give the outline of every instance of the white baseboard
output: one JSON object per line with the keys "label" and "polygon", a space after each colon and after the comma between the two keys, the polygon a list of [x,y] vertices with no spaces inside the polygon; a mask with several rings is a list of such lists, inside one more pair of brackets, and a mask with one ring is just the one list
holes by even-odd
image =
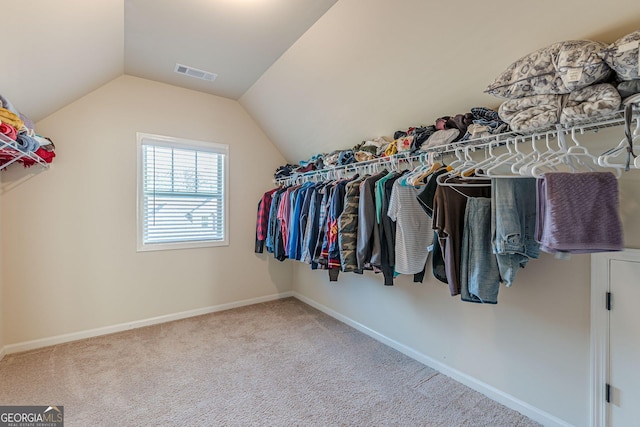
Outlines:
{"label": "white baseboard", "polygon": [[71,333],[13,344],[7,345],[0,350],[0,361],[5,354],[9,354],[32,350],[68,342],[124,331],[133,329],[197,316],[275,300],[293,296],[293,292],[290,291],[281,293],[229,303],[197,309],[145,319],[99,328]]}
{"label": "white baseboard", "polygon": [[6,350],[5,347],[1,347],[3,348],[0,348],[0,361],[2,361],[2,360],[6,354]]}
{"label": "white baseboard", "polygon": [[514,410],[547,427],[573,427],[572,425],[556,417],[504,392],[473,377],[459,371],[445,364],[392,339],[350,318],[299,293],[294,291],[293,296],[303,302],[346,324],[367,335],[434,369],[447,376],[477,391],[509,408]]}

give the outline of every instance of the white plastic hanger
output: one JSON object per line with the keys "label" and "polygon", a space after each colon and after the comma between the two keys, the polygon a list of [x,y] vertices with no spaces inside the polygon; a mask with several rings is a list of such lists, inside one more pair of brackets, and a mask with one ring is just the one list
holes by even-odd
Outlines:
{"label": "white plastic hanger", "polygon": [[471,151],[475,151],[475,147],[467,145],[463,150],[464,155],[462,163],[458,163],[458,164],[454,166],[450,165],[452,169],[451,173],[458,176],[465,177],[470,175],[470,173],[465,175],[464,171],[471,169],[471,171],[478,162],[474,161],[471,155]]}
{"label": "white plastic hanger", "polygon": [[492,153],[490,157],[476,165],[476,176],[490,178],[491,176],[487,173],[490,168],[494,166],[499,164],[515,155],[517,152],[515,145],[518,143],[516,141],[518,137],[511,139],[507,139],[505,145],[507,151],[506,153],[502,153],[496,156]]}
{"label": "white plastic hanger", "polygon": [[519,173],[512,172],[512,166],[517,162],[522,160],[527,154],[519,150],[519,139],[524,141],[524,137],[515,137],[513,143],[513,148],[514,150],[512,154],[496,160],[486,171],[486,175],[493,178],[496,177],[504,178],[521,177]]}
{"label": "white plastic hanger", "polygon": [[470,167],[463,170],[461,173],[462,176],[469,176],[473,174],[477,176],[485,176],[484,171],[487,166],[493,163],[498,156],[494,151],[494,147],[498,147],[501,143],[501,141],[497,140],[492,142],[486,147],[485,154],[485,158],[482,160],[477,162]]}
{"label": "white plastic hanger", "polygon": [[[538,148],[536,144],[536,140],[541,138],[541,136],[531,135],[531,141],[532,151],[528,153],[521,158],[514,162],[511,166],[511,171],[512,173],[520,175],[520,168],[535,159],[538,159],[542,153]],[[549,135],[548,132],[546,136],[547,140],[547,147]]]}
{"label": "white plastic hanger", "polygon": [[[559,153],[562,149],[561,136],[559,136],[561,131],[547,133],[545,138],[547,150],[538,154],[538,156],[532,159],[525,164],[521,166],[518,171],[520,175],[532,177],[532,172],[533,167],[544,162],[553,156]],[[550,138],[555,138],[557,143],[557,148],[551,148]]]}
{"label": "white plastic hanger", "polygon": [[[621,175],[621,170],[616,168],[604,168],[598,164],[597,158],[589,152],[586,148],[580,144],[575,135],[575,127],[571,131],[571,138],[575,145],[572,146],[547,160],[533,166],[531,170],[531,175],[537,178],[541,178],[544,173],[549,172],[572,172],[570,173],[601,171],[605,170],[614,171],[618,179]],[[559,139],[562,146],[566,147],[566,143],[564,140],[564,132],[559,132]]]}
{"label": "white plastic hanger", "polygon": [[[456,149],[456,155],[459,161],[455,161],[448,166],[452,169],[448,172],[441,174],[436,178],[438,185],[453,187],[482,187],[491,186],[489,181],[482,183],[475,177],[470,177],[467,175],[460,175],[463,171],[471,166],[476,164],[471,157],[469,151],[474,147],[468,146],[463,149]],[[459,178],[458,182],[452,182],[454,178]],[[464,151],[464,157],[461,156]]]}

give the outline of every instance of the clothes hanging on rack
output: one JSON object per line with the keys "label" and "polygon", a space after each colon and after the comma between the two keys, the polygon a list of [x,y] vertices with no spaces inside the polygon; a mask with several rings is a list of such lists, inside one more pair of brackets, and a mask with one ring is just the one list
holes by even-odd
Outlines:
{"label": "clothes hanging on rack", "polygon": [[623,234],[618,208],[618,182],[611,172],[588,172],[575,174],[559,172],[544,174],[542,179],[538,181],[538,226],[536,232],[537,240],[541,242],[541,249],[550,253],[589,253],[607,251],[618,251],[623,249]]}
{"label": "clothes hanging on rack", "polygon": [[[267,191],[259,201],[256,239],[278,260],[290,259],[308,263],[311,268],[328,270],[330,281],[337,281],[339,272],[363,273],[365,269],[383,273],[384,285],[391,286],[397,274],[414,274],[413,282],[421,282],[428,262],[429,246],[432,245],[431,268],[434,277],[447,284],[451,295],[458,295],[465,302],[496,304],[500,284],[512,286],[519,270],[538,257],[541,249],[551,253],[580,253],[622,249],[622,232],[619,220],[616,177],[609,172],[584,172],[592,167],[586,162],[595,160],[571,133],[576,146],[568,148],[564,138],[558,150],[542,153],[536,150],[526,155],[518,150],[516,142],[506,147],[508,152],[496,157],[490,149],[483,161],[478,162],[456,150],[457,160],[446,168],[431,157],[418,159],[421,164],[413,170],[399,170],[412,162],[392,159],[383,161],[393,170],[373,173],[376,168],[356,165],[350,172],[363,174],[345,178],[348,169],[308,176],[321,177],[319,182],[296,178],[286,186]],[[484,176],[499,164],[500,177]],[[523,168],[519,165],[525,160],[539,166]],[[520,177],[518,171],[541,178]],[[467,171],[474,171],[482,176],[467,176]],[[579,205],[587,202],[591,210]],[[601,221],[604,212],[608,221]],[[572,172],[559,172],[568,168]]]}
{"label": "clothes hanging on rack", "polygon": [[381,256],[381,260],[378,266],[382,271],[384,278],[384,286],[394,286],[395,247],[396,225],[387,214],[392,189],[395,182],[402,175],[398,172],[392,172],[376,183],[376,199],[378,219],[378,223],[380,238]]}
{"label": "clothes hanging on rack", "polygon": [[356,254],[357,248],[358,224],[358,213],[360,197],[360,184],[364,181],[364,177],[360,177],[346,184],[344,207],[342,214],[338,217],[338,239],[339,257],[341,264],[341,270],[344,272],[363,272],[358,270],[357,258]]}
{"label": "clothes hanging on rack", "polygon": [[385,170],[382,172],[364,179],[360,186],[360,195],[358,211],[358,227],[356,247],[356,258],[358,270],[373,270],[375,265],[380,265],[380,241],[379,228],[377,227],[374,191],[377,181],[389,173]]}
{"label": "clothes hanging on rack", "polygon": [[424,214],[417,197],[420,189],[406,183],[400,178],[393,185],[387,215],[396,224],[395,257],[395,272],[402,274],[417,274],[423,272],[426,264],[428,255],[433,244],[433,230],[431,217]]}
{"label": "clothes hanging on rack", "polygon": [[256,232],[255,253],[263,253],[264,249],[264,245],[267,237],[269,222],[269,217],[273,196],[277,189],[275,189],[265,192],[258,204],[258,209],[256,225]]}
{"label": "clothes hanging on rack", "polygon": [[[446,185],[438,185],[434,196],[433,215],[433,224],[438,236],[438,240],[442,250],[446,274],[451,296],[460,295],[460,270],[462,239],[466,205],[469,197],[481,197],[490,198],[491,194],[490,180],[482,179],[464,179],[453,177],[448,179],[447,183],[460,186],[454,187]],[[469,184],[476,186],[470,187],[463,186]]]}
{"label": "clothes hanging on rack", "polygon": [[532,178],[511,179],[507,178],[492,178],[491,219],[492,252],[496,254],[497,262],[502,280],[507,287],[512,285],[519,269],[524,268],[530,259],[538,259],[540,252],[540,245],[535,239],[535,231],[537,214],[536,191],[536,179]]}
{"label": "clothes hanging on rack", "polygon": [[491,221],[491,200],[483,197],[469,197],[465,209],[461,249],[460,274],[460,289],[461,299],[468,302],[497,304],[499,288],[501,278],[496,255],[492,250]]}

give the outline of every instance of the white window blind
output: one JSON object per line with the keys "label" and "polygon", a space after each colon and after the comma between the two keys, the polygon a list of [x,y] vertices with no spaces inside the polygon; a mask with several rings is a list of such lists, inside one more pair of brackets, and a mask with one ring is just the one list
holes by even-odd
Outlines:
{"label": "white window blind", "polygon": [[139,228],[138,250],[148,250],[222,245],[227,244],[226,187],[228,146],[219,144],[190,141],[152,135],[139,134],[139,187],[138,214]]}

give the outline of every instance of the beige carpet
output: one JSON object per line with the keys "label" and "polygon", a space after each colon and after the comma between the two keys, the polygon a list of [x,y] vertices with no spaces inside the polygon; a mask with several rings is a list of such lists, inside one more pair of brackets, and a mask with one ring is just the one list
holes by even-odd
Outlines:
{"label": "beige carpet", "polygon": [[261,304],[7,356],[0,363],[0,405],[64,405],[65,426],[435,426],[538,426],[535,422],[450,379],[293,298]]}

